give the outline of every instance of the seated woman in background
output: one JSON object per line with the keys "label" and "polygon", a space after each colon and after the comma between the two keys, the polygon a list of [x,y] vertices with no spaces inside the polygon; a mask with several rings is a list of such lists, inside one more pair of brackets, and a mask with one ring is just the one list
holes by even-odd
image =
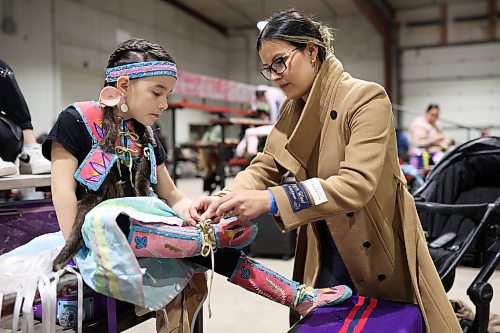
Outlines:
{"label": "seated woman in background", "polygon": [[409,137],[410,145],[412,149],[424,149],[430,152],[434,152],[446,150],[450,147],[450,140],[445,137],[441,126],[438,121],[440,113],[440,107],[436,104],[431,104],[427,107],[426,114],[415,118],[410,126],[409,131],[410,136]]}
{"label": "seated woman in background", "polygon": [[244,136],[236,148],[235,153],[235,157],[242,158],[251,159],[256,155],[259,150],[259,145],[260,139],[266,138],[268,136],[277,120],[279,113],[279,107],[284,99],[285,97],[282,91],[278,89],[278,93],[270,87],[264,86],[258,86],[255,96],[256,97],[255,102],[252,108],[257,112],[259,118],[268,120],[272,123],[270,125],[266,125],[248,128],[245,131]]}

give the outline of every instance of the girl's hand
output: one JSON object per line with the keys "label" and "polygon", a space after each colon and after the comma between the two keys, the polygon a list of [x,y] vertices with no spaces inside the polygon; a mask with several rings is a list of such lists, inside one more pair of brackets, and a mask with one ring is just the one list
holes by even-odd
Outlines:
{"label": "girl's hand", "polygon": [[[207,214],[209,207],[215,206],[215,210],[218,206],[216,202],[221,198],[214,196],[202,196],[193,202],[186,212],[186,221],[191,225],[196,225],[196,223],[206,219],[210,218],[215,214]],[[212,211],[213,209],[209,210]]]}
{"label": "girl's hand", "polygon": [[267,190],[243,190],[229,193],[219,198],[218,202],[214,202],[207,210],[204,214],[210,214],[215,215],[217,219],[218,219],[228,216],[236,216],[241,221],[248,221],[255,218],[259,215],[270,212],[271,200],[271,196]]}

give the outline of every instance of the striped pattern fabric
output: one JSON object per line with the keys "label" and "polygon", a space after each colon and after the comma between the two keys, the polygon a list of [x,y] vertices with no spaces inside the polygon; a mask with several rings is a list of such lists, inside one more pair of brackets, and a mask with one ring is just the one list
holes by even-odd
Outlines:
{"label": "striped pattern fabric", "polygon": [[163,75],[170,76],[177,78],[177,68],[175,63],[167,61],[151,61],[147,62],[141,62],[123,65],[106,69],[106,76],[105,80],[109,83],[117,81],[120,76],[127,76],[131,79],[153,76]]}
{"label": "striped pattern fabric", "polygon": [[290,329],[289,333],[379,333],[393,332],[404,333],[423,333],[423,327],[422,317],[419,308],[415,305],[407,303],[382,300],[360,296],[354,296],[344,302],[332,307],[318,308],[310,315],[302,319]]}

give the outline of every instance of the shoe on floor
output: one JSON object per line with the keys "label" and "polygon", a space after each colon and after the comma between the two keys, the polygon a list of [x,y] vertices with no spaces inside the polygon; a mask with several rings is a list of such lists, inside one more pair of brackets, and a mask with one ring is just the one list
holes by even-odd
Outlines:
{"label": "shoe on floor", "polygon": [[45,158],[42,154],[41,147],[39,144],[30,145],[24,146],[19,156],[20,165],[19,169],[21,174],[49,174],[51,171],[51,162]]}
{"label": "shoe on floor", "polygon": [[17,173],[17,168],[14,163],[5,161],[4,160],[0,158],[0,177],[3,176],[7,176],[12,175]]}

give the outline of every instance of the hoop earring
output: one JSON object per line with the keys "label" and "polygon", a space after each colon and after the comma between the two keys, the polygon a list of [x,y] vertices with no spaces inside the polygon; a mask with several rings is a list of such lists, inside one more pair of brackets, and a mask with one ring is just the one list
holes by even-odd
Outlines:
{"label": "hoop earring", "polygon": [[125,103],[124,103],[120,105],[120,110],[124,113],[128,112],[129,109],[127,104]]}

